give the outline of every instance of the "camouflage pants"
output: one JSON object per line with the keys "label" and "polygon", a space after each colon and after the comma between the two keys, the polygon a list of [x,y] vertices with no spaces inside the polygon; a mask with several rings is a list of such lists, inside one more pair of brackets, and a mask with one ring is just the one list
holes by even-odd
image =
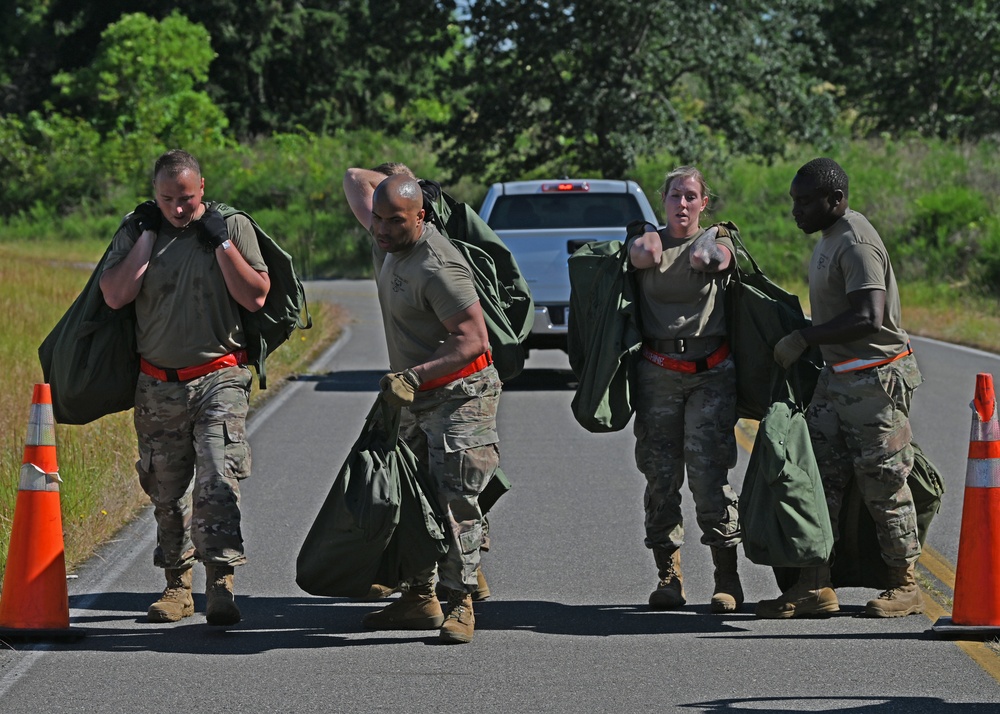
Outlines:
{"label": "camouflage pants", "polygon": [[[419,393],[413,406],[403,411],[402,436],[418,458],[426,464],[437,491],[437,501],[449,527],[451,536],[447,555],[437,564],[439,581],[447,588],[472,592],[477,587],[477,574],[484,537],[484,519],[477,500],[499,465],[499,452],[496,416],[501,384],[495,369],[491,367],[437,389]],[[415,580],[427,582],[434,576],[432,568]]]}
{"label": "camouflage pants", "polygon": [[912,394],[922,380],[915,358],[911,355],[883,366],[839,374],[827,368],[822,371],[807,413],[811,439],[823,482],[835,538],[839,536],[838,519],[845,491],[852,478],[856,478],[860,493],[875,523],[883,560],[891,567],[904,567],[918,558],[921,552],[917,534],[916,513],[910,489],[906,482],[913,464],[913,453],[908,415]]}
{"label": "camouflage pants", "polygon": [[165,568],[184,568],[196,560],[207,563],[238,565],[245,563],[241,525],[239,481],[250,474],[251,460],[245,430],[251,374],[247,367],[228,367],[186,382],[164,382],[140,373],[136,394],[134,418],[139,448],[139,460],[136,467],[141,485],[153,504],[157,528],[157,544],[154,553],[154,565]]}
{"label": "camouflage pants", "polygon": [[730,357],[713,368],[694,375],[663,368],[641,358],[637,368],[634,433],[636,438],[635,454],[637,466],[647,479],[644,499],[646,547],[673,553],[683,544],[684,536],[680,491],[686,468],[689,486],[694,499],[697,521],[702,533],[701,542],[714,547],[731,547],[742,541],[736,495],[728,482],[728,471],[735,465],[737,448],[735,439],[736,407],[735,366]]}

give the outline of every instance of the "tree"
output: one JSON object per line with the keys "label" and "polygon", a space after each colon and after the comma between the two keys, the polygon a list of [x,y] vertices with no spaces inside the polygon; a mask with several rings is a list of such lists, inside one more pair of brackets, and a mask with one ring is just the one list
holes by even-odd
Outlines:
{"label": "tree", "polygon": [[[456,0],[281,0],[179,0],[169,3],[157,0],[43,0],[47,71],[39,85],[48,88],[48,78],[57,71],[74,73],[92,64],[102,32],[123,15],[139,12],[161,21],[174,11],[196,21],[207,29],[216,58],[211,66],[206,92],[228,117],[232,132],[240,139],[304,129],[316,133],[333,133],[341,129],[370,128],[394,132],[412,127],[426,115],[441,115],[448,103],[441,95],[441,66],[454,51],[458,29],[453,23]],[[42,109],[38,96],[31,95],[24,109]],[[63,109],[59,96],[54,98],[56,109]]]}
{"label": "tree", "polygon": [[185,146],[192,149],[225,143],[226,118],[198,86],[205,82],[213,55],[206,30],[176,13],[159,22],[140,13],[126,15],[103,31],[92,64],[78,70],[59,74],[54,81],[64,95],[63,112],[33,110],[20,117],[0,117],[0,169],[7,180],[9,196],[0,204],[0,212],[16,211],[37,201],[56,211],[67,210],[82,199],[101,199],[108,184],[148,188],[148,167],[157,154],[167,147]]}
{"label": "tree", "polygon": [[125,166],[111,166],[112,174],[137,164],[137,159],[163,147],[217,144],[225,141],[226,117],[199,86],[207,82],[209,66],[214,57],[207,30],[175,12],[158,22],[140,12],[123,16],[103,31],[93,64],[75,72],[60,73],[54,80],[65,96],[74,100],[75,114],[90,121],[105,139],[110,156],[119,155]]}
{"label": "tree", "polygon": [[448,141],[442,145],[444,163],[460,174],[485,174],[487,181],[536,173],[596,172],[608,177],[621,177],[641,154],[668,151],[684,162],[699,160],[714,152],[750,153],[766,157],[780,154],[789,139],[816,140],[825,136],[836,114],[831,88],[810,72],[817,64],[819,0],[787,0],[781,3],[758,0],[688,3],[647,0],[554,0],[542,3],[482,0],[471,2],[467,21],[468,52],[454,80],[464,103],[443,128]]}
{"label": "tree", "polygon": [[830,79],[844,87],[846,102],[859,113],[858,126],[861,133],[917,131],[921,135],[948,138],[975,139],[995,133],[1000,102],[1000,6],[992,0],[965,0],[958,2],[919,0],[903,3],[890,0],[853,0],[833,3],[822,19],[837,57]]}
{"label": "tree", "polygon": [[37,0],[33,2],[6,2],[0,5],[0,115],[22,115],[39,106],[51,92],[50,80],[54,58],[50,49],[54,43],[52,30],[46,19],[48,0]]}
{"label": "tree", "polygon": [[307,3],[266,0],[182,0],[175,5],[191,17],[203,18],[219,57],[212,68],[210,93],[225,111],[238,137],[246,138],[278,131],[295,131],[303,128],[316,134],[363,128],[391,131],[412,127],[438,98],[439,62],[453,50],[457,28],[450,24],[455,10],[455,0],[326,0]]}

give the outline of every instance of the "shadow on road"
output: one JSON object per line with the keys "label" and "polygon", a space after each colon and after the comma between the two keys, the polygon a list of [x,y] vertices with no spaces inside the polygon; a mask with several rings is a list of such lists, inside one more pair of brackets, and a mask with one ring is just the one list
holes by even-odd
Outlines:
{"label": "shadow on road", "polygon": [[[341,370],[321,374],[301,375],[292,378],[296,381],[310,382],[315,383],[315,390],[319,392],[379,392],[379,381],[386,372],[379,370]],[[515,378],[504,383],[503,391],[553,391],[576,390],[577,380],[571,371],[551,368],[540,369],[527,369]]]}
{"label": "shadow on road", "polygon": [[[310,649],[351,646],[397,645],[415,641],[436,642],[436,631],[393,632],[389,633],[364,630],[360,625],[363,614],[381,608],[389,601],[361,602],[338,598],[237,596],[244,620],[232,628],[211,627],[204,622],[204,595],[195,593],[196,615],[173,624],[146,623],[144,614],[149,603],[156,599],[158,592],[138,593],[113,592],[101,594],[81,594],[70,597],[70,605],[75,611],[71,625],[86,635],[75,642],[46,645],[57,650],[116,652],[142,651],[242,655],[282,649]],[[641,635],[687,635],[756,637],[748,634],[742,622],[755,619],[747,612],[723,617],[709,614],[707,606],[674,612],[652,612],[644,605],[568,605],[549,601],[517,600],[476,603],[477,632],[521,632],[582,637],[603,637]],[[871,636],[859,633],[847,635],[815,635],[827,639],[866,638]],[[878,637],[908,639],[924,635],[879,633]],[[796,630],[786,636],[800,640],[807,636]]]}

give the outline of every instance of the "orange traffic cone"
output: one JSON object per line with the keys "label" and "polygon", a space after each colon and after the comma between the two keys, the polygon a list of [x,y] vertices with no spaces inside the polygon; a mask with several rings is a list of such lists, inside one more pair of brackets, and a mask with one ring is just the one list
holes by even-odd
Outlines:
{"label": "orange traffic cone", "polygon": [[78,637],[82,634],[69,629],[69,609],[60,503],[58,464],[56,456],[55,429],[49,384],[35,384],[23,461],[0,603],[0,638],[55,638]]}
{"label": "orange traffic cone", "polygon": [[973,412],[955,584],[952,617],[939,619],[932,629],[947,632],[992,632],[1000,628],[1000,433],[992,375],[982,373],[977,375],[975,398],[971,405]]}

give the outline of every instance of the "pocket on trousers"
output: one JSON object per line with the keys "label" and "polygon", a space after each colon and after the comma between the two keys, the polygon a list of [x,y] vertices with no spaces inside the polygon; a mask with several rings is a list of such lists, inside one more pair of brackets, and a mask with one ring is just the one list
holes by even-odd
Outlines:
{"label": "pocket on trousers", "polygon": [[251,457],[249,445],[245,438],[245,431],[242,427],[226,422],[224,426],[226,476],[242,480],[248,477],[251,471]]}
{"label": "pocket on trousers", "polygon": [[462,553],[467,554],[471,553],[480,548],[483,541],[483,528],[481,523],[477,523],[473,527],[458,534],[458,543]]}

